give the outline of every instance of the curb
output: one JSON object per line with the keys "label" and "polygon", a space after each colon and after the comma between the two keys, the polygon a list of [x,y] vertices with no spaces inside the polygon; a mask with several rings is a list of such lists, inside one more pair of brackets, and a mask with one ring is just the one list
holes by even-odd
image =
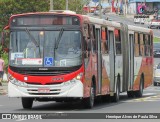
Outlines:
{"label": "curb", "polygon": [[8,93],[7,90],[7,83],[3,83],[2,81],[2,86],[0,86],[0,95],[6,95]]}
{"label": "curb", "polygon": [[3,89],[0,88],[0,95],[6,95],[7,93],[7,91]]}
{"label": "curb", "polygon": [[160,36],[155,36],[153,37],[160,38]]}

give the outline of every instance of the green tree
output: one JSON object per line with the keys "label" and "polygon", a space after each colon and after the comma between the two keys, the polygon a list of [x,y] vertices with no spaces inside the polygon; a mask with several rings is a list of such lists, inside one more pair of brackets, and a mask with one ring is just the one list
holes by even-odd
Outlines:
{"label": "green tree", "polygon": [[49,0],[39,1],[41,0],[0,0],[0,29],[1,31],[4,27],[4,26],[8,24],[9,17],[13,14],[19,14],[29,12],[39,12],[48,11],[49,9]]}
{"label": "green tree", "polygon": [[[13,14],[17,14],[29,12],[40,12],[49,11],[50,5],[50,0],[0,0],[0,30],[2,30],[8,23],[9,17]],[[69,4],[69,9],[76,12],[81,14],[83,10],[83,5],[87,3],[89,1],[87,0],[68,0]],[[54,9],[57,10],[65,10],[66,4],[66,0],[53,0],[54,2]]]}
{"label": "green tree", "polygon": [[2,46],[0,44],[0,56],[1,54],[3,61],[4,59],[5,65],[5,72],[7,72],[8,64],[8,53],[3,51],[3,54],[2,51]]}
{"label": "green tree", "polygon": [[69,0],[69,9],[75,11],[77,13],[81,14],[83,12],[83,8],[84,2],[83,4],[82,0]]}

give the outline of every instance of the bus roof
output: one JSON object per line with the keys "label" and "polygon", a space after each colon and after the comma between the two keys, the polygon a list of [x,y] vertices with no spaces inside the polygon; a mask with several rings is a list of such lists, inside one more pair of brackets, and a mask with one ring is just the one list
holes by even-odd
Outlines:
{"label": "bus roof", "polygon": [[65,14],[70,15],[72,15],[79,16],[79,15],[72,11],[66,11],[58,10],[60,11],[56,11],[44,12],[33,12],[27,13],[15,14],[10,17],[13,18],[11,17],[21,16],[34,15],[49,15],[55,14],[59,15],[57,14],[62,15],[67,15]]}
{"label": "bus roof", "polygon": [[[91,23],[101,25],[113,27],[121,28],[121,23],[119,22],[114,21],[110,21],[103,19],[93,17],[85,15],[76,14],[75,12],[67,10],[68,11],[64,10],[52,10],[54,11],[46,12],[37,12],[25,13],[12,15],[11,18],[13,17],[20,16],[35,15],[53,15],[51,14],[62,15],[77,16],[83,19],[83,21],[87,23]],[[130,25],[128,25],[128,30],[132,31],[143,32],[147,33],[151,33],[153,31],[150,29],[141,27]]]}
{"label": "bus roof", "polygon": [[148,33],[152,32],[152,30],[147,28],[141,27],[130,25],[128,25],[128,30],[131,31],[143,32]]}
{"label": "bus roof", "polygon": [[[111,26],[120,28],[121,26],[119,22],[114,21],[110,21],[103,19],[92,17],[86,15],[82,15],[84,19],[84,21],[86,21],[87,23],[87,21],[91,23],[102,25],[106,26],[104,25],[108,26]],[[87,18],[87,19],[86,20],[86,18]]]}

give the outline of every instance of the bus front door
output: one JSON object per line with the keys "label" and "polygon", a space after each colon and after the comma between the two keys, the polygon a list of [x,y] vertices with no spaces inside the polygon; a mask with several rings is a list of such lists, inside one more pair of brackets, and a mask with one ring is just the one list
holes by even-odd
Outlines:
{"label": "bus front door", "polygon": [[110,80],[110,92],[112,92],[112,94],[115,90],[115,48],[114,44],[115,46],[114,41],[114,32],[113,31],[109,31],[109,38],[108,36],[109,42],[109,60],[110,64],[109,62],[110,66],[110,72],[109,76]]}
{"label": "bus front door", "polygon": [[98,85],[97,83],[98,87],[98,94],[101,94],[102,92],[102,62],[101,47],[101,39],[100,28],[96,28],[96,33],[97,37],[96,35],[97,49],[97,78],[98,76],[97,81],[98,79]]}
{"label": "bus front door", "polygon": [[134,75],[134,38],[133,34],[129,34],[129,89],[133,89]]}

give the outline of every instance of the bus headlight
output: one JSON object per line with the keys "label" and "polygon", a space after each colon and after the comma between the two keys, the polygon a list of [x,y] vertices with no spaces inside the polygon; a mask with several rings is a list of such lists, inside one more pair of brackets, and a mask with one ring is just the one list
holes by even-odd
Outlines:
{"label": "bus headlight", "polygon": [[64,84],[65,86],[70,85],[70,81],[66,81],[68,82],[64,82]]}
{"label": "bus headlight", "polygon": [[76,76],[76,77],[69,81],[65,82],[64,81],[64,85],[68,86],[67,85],[75,84],[77,81],[82,79],[83,73],[81,73]]}
{"label": "bus headlight", "polygon": [[8,78],[8,80],[12,83],[18,86],[26,87],[27,85],[27,83],[23,82],[20,81],[16,79],[11,75],[9,73]]}
{"label": "bus headlight", "polygon": [[14,80],[14,77],[8,73],[8,81]]}
{"label": "bus headlight", "polygon": [[64,83],[65,86],[71,85],[76,83],[78,81],[76,79],[72,79],[72,80],[65,82]]}
{"label": "bus headlight", "polygon": [[20,80],[15,79],[13,80],[10,81],[10,82],[18,86],[26,87],[27,85],[27,83],[19,81]]}
{"label": "bus headlight", "polygon": [[64,83],[65,87],[66,86],[75,84],[77,81],[75,78],[69,81],[65,82]]}
{"label": "bus headlight", "polygon": [[81,73],[76,76],[76,80],[81,80],[81,79],[83,75],[83,73]]}

